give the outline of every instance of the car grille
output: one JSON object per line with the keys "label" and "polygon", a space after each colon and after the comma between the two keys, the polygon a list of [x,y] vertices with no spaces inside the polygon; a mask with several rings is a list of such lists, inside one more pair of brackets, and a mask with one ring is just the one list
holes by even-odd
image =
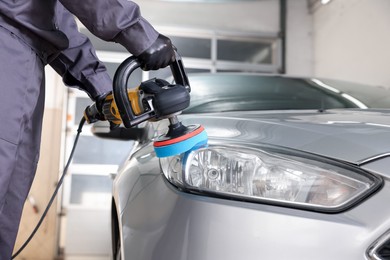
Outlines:
{"label": "car grille", "polygon": [[376,241],[373,244],[370,248],[368,252],[369,259],[382,260],[390,260],[390,231],[386,233]]}

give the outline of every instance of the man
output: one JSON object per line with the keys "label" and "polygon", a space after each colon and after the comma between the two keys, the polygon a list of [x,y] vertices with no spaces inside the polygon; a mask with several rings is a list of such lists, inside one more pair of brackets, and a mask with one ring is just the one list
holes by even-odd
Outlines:
{"label": "man", "polygon": [[140,14],[139,8],[135,3],[125,0],[20,0],[16,1],[2,0],[0,4],[0,146],[0,260],[9,260],[14,246],[24,202],[31,186],[38,161],[44,101],[44,66],[49,64],[62,76],[65,84],[82,89],[97,103],[101,103],[112,87],[112,82],[106,71],[105,67],[97,58],[89,40],[83,35],[79,33],[73,16],[74,15],[95,35],[104,40],[120,43],[132,54],[138,57],[144,70],[158,69],[169,65],[174,58],[174,52],[170,40],[156,31]]}

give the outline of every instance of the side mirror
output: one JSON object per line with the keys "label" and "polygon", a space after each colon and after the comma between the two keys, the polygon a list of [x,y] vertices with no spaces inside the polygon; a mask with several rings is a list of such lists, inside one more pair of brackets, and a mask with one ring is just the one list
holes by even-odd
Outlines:
{"label": "side mirror", "polygon": [[127,141],[132,140],[137,141],[141,143],[145,142],[148,138],[150,130],[150,125],[146,123],[144,127],[138,127],[126,128],[121,126],[111,130],[108,121],[98,121],[92,125],[91,132],[92,130],[93,135],[98,136],[96,137],[111,139]]}

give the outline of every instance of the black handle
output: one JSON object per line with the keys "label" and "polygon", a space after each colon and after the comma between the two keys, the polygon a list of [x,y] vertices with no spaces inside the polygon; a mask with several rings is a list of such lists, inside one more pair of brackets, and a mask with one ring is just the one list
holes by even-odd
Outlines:
{"label": "black handle", "polygon": [[119,111],[120,116],[125,127],[128,128],[132,127],[133,125],[131,121],[136,117],[132,110],[130,101],[128,97],[127,91],[127,87],[128,81],[130,76],[133,71],[140,67],[140,63],[135,56],[131,56],[121,63],[116,71],[114,76],[113,87],[113,91],[114,99]]}
{"label": "black handle", "polygon": [[179,84],[183,86],[185,86],[189,93],[191,90],[188,78],[185,71],[181,56],[180,56],[176,50],[175,51],[175,60],[170,66],[172,74],[176,84]]}
{"label": "black handle", "polygon": [[[134,126],[153,117],[154,113],[153,108],[149,111],[140,115],[134,115],[128,95],[127,90],[127,86],[129,78],[133,71],[140,67],[141,65],[137,58],[133,56],[131,56],[121,63],[115,73],[113,83],[113,91],[114,99],[119,111],[120,116],[125,127],[129,128]],[[188,79],[186,74],[184,68],[180,55],[175,50],[175,60],[170,66],[173,77],[176,83],[184,86],[190,93],[190,87]]]}

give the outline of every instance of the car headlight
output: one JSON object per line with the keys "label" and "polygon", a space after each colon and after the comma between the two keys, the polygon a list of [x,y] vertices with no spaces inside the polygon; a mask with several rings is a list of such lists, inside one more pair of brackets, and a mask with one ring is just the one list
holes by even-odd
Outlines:
{"label": "car headlight", "polygon": [[186,191],[234,199],[281,205],[325,212],[338,212],[346,209],[375,191],[382,183],[381,179],[364,171],[357,167],[316,156],[283,150],[246,148],[235,146],[210,146],[172,157],[160,159],[163,172],[166,178],[174,185]]}

